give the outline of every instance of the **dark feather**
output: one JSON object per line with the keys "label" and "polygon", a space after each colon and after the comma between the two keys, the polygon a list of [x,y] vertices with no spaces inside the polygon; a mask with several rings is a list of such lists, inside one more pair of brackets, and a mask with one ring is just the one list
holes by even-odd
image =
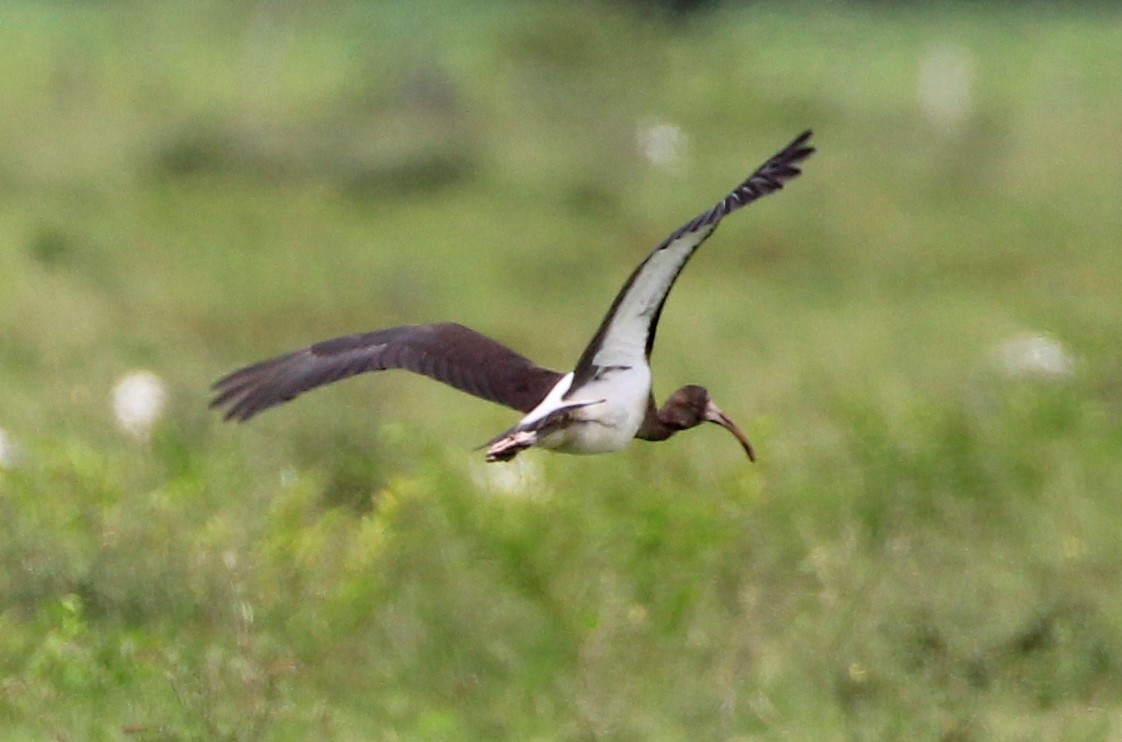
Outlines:
{"label": "dark feather", "polygon": [[423,375],[473,395],[524,412],[532,410],[561,378],[562,374],[542,367],[495,341],[455,322],[399,327],[331,339],[245,367],[215,382],[211,407],[226,407],[224,419],[244,421],[269,408],[288,401],[309,390],[365,372],[400,369]]}
{"label": "dark feather", "polygon": [[669,236],[655,251],[664,248],[679,237],[716,223],[732,212],[753,202],[761,197],[783,188],[785,182],[801,174],[800,163],[815,152],[815,148],[807,145],[812,133],[810,129],[801,134],[782,150],[773,156],[721,201],[712,208],[696,217]]}

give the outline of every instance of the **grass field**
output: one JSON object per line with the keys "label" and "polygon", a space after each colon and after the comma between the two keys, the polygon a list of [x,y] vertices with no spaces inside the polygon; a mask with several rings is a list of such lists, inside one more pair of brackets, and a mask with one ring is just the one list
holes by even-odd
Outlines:
{"label": "grass field", "polygon": [[[0,737],[39,740],[789,739],[1117,740],[1122,738],[1122,211],[1122,15],[1115,11],[848,9],[839,3],[728,7],[693,17],[645,17],[614,4],[276,2],[178,4],[9,1],[0,12],[0,517]],[[513,466],[485,465],[474,447],[514,422],[515,414],[404,373],[367,378],[318,392],[239,428],[206,411],[209,382],[238,365],[332,335],[411,322],[462,320],[554,368],[571,366],[627,274],[649,249],[807,126],[820,150],[789,189],[731,217],[689,265],[666,308],[653,360],[658,397],[687,382],[703,383],[758,446],[756,466],[715,425],[601,458],[528,453]],[[116,425],[109,398],[118,379],[144,368],[166,384],[166,412],[151,432],[131,435]]]}

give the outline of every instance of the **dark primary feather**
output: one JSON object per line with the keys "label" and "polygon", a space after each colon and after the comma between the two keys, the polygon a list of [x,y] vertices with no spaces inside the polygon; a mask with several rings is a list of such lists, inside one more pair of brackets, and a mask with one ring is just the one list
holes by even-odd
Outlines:
{"label": "dark primary feather", "polygon": [[770,158],[722,200],[675,231],[653,250],[631,275],[613,302],[597,332],[577,363],[572,389],[577,389],[594,375],[593,359],[625,297],[644,270],[649,268],[653,257],[689,234],[696,240],[670,280],[664,295],[650,316],[646,340],[646,353],[648,358],[653,347],[658,321],[669,290],[692,253],[710,236],[724,217],[762,197],[783,188],[785,182],[802,174],[799,165],[816,150],[807,144],[813,132],[808,129]]}
{"label": "dark primary feather", "polygon": [[783,188],[785,182],[801,174],[800,163],[815,152],[815,148],[807,144],[813,132],[808,129],[798,136],[782,150],[773,156],[721,201],[708,211],[702,213],[670,235],[657,249],[661,249],[685,234],[696,231],[705,226],[714,225],[730,213],[751,203],[761,197]]}
{"label": "dark primary feather", "polygon": [[245,367],[215,382],[211,407],[228,407],[223,418],[244,421],[269,408],[290,400],[311,389],[365,372],[392,369],[406,370],[426,376],[478,397],[524,412],[532,410],[559,380],[563,374],[540,366],[493,340],[457,323],[404,326],[331,339]]}

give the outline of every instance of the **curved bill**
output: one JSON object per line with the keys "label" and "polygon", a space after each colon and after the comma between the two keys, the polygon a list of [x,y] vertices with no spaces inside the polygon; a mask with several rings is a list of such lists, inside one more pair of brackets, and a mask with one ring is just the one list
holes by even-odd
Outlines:
{"label": "curved bill", "polygon": [[739,428],[736,424],[731,421],[717,406],[710,401],[707,404],[703,417],[707,421],[715,423],[722,426],[736,437],[744,449],[750,461],[755,462],[756,458],[753,448],[746,436]]}

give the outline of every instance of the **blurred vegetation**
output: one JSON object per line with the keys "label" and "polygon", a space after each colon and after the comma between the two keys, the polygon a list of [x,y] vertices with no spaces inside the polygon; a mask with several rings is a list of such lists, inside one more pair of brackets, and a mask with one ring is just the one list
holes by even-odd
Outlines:
{"label": "blurred vegetation", "polygon": [[[656,15],[627,4],[297,2],[14,2],[0,5],[0,430],[0,726],[6,739],[938,739],[1116,739],[1122,729],[1122,295],[1121,16],[1116,11],[875,9],[837,4],[721,4],[694,15]],[[762,460],[753,467],[716,427],[601,458],[529,454],[511,467],[486,466],[471,448],[511,423],[513,414],[424,380],[391,374],[326,389],[244,427],[223,426],[206,408],[208,382],[233,366],[331,335],[409,322],[463,320],[554,368],[571,365],[627,273],[646,251],[808,125],[821,149],[791,188],[728,220],[685,273],[664,316],[654,360],[657,393],[699,381],[754,439]],[[114,382],[141,367],[167,383],[168,411],[148,438],[119,431],[108,404]],[[673,135],[674,158],[646,158],[637,143],[656,126]]]}

